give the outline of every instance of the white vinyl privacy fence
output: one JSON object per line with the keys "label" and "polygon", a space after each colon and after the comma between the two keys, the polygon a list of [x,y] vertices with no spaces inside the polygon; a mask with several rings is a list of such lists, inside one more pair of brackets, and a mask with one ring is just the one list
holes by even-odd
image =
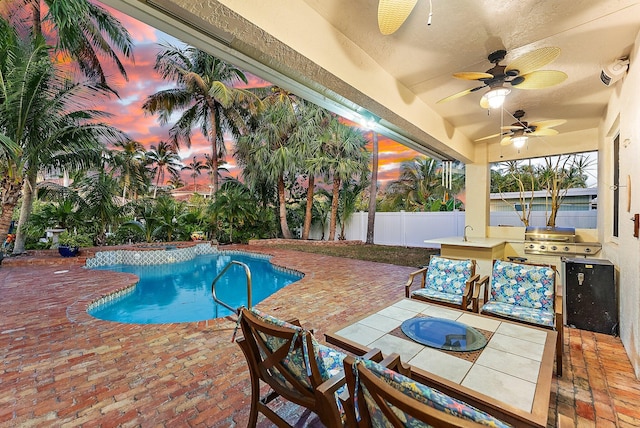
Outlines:
{"label": "white vinyl privacy fence", "polygon": [[[463,235],[465,223],[465,211],[455,211],[453,212],[382,212],[376,213],[375,224],[374,243],[381,245],[396,245],[412,247],[426,247],[425,240]],[[590,211],[560,211],[557,216],[556,227],[597,228],[597,210]],[[357,212],[348,220],[345,230],[345,236],[347,240],[357,240],[366,241],[367,225],[367,212]],[[506,225],[511,226],[523,226],[516,212],[491,212],[490,221],[490,226]],[[545,212],[532,212],[530,226],[546,226]],[[318,227],[311,232],[311,239],[321,239],[322,234]],[[329,232],[327,227],[323,238],[328,239]],[[336,240],[340,232],[340,224],[336,231]]]}

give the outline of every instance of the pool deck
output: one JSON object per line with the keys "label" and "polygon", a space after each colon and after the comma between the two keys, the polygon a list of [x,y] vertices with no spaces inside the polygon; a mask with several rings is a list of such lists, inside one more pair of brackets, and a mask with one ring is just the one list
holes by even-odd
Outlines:
{"label": "pool deck", "polygon": [[[45,262],[31,263],[25,258],[24,263],[14,262],[0,267],[0,349],[3,357],[0,374],[0,427],[54,426],[67,427],[119,426],[206,427],[246,427],[250,400],[248,371],[241,350],[231,339],[235,323],[225,318],[195,323],[152,325],[128,325],[94,319],[86,313],[87,305],[101,296],[135,283],[135,275],[82,269],[75,260],[51,259]],[[273,263],[304,272],[305,278],[284,288],[258,305],[262,310],[282,318],[298,317],[303,326],[316,329],[318,338],[324,338],[323,334],[403,297],[405,279],[412,268],[252,246],[224,247],[271,254]],[[565,328],[564,358],[565,376],[558,380],[554,375],[548,426],[554,426],[557,412],[572,418],[579,427],[640,427],[640,382],[635,377],[620,340],[612,336]],[[284,405],[281,410],[300,427],[320,427],[317,418],[291,405]],[[261,419],[260,427],[271,426]]]}

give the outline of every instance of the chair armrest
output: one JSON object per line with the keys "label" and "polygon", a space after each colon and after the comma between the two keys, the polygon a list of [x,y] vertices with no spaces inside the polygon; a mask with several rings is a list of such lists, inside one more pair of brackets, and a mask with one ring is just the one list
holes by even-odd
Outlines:
{"label": "chair armrest", "polygon": [[555,302],[554,307],[556,316],[559,316],[561,320],[563,316],[563,303],[562,296],[555,295]]}
{"label": "chair armrest", "polygon": [[489,276],[487,275],[475,283],[474,287],[472,301],[473,299],[473,311],[479,314],[479,295],[483,284],[484,286],[484,302],[486,303],[488,299],[488,292]]}
{"label": "chair armrest", "polygon": [[284,321],[286,322],[293,325],[300,327],[302,327],[300,322],[298,318],[292,318]]}
{"label": "chair armrest", "polygon": [[411,367],[403,363],[399,354],[395,353],[392,353],[379,362],[379,364],[390,369],[407,377],[411,377]]}
{"label": "chair armrest", "polygon": [[376,362],[380,362],[383,360],[383,356],[382,351],[378,348],[373,348],[368,352],[361,356],[360,358],[368,359],[373,361]]}
{"label": "chair armrest", "polygon": [[475,287],[475,283],[479,280],[480,276],[479,274],[474,274],[466,281],[465,285],[465,289],[462,296],[462,306],[463,310],[467,310],[468,306],[469,306],[469,302],[473,303],[473,294]]}
{"label": "chair armrest", "polygon": [[405,286],[405,297],[410,297],[410,288],[412,285],[416,276],[420,274],[422,274],[421,285],[422,288],[424,288],[426,280],[426,273],[429,267],[425,267],[409,274],[409,277],[407,282]]}
{"label": "chair armrest", "polygon": [[476,282],[478,282],[480,278],[480,274],[476,274],[471,276],[469,280],[466,281],[465,289],[463,293],[465,297],[470,298],[473,296]]}

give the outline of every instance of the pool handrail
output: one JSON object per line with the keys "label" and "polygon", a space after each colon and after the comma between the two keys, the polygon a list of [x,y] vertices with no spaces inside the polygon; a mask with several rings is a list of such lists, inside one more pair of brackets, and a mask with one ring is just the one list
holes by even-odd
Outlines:
{"label": "pool handrail", "polygon": [[234,260],[230,261],[216,277],[212,282],[211,287],[212,296],[214,301],[228,309],[234,313],[238,313],[238,308],[234,308],[222,301],[218,299],[216,294],[215,287],[216,282],[220,279],[233,264],[236,264],[244,268],[245,273],[247,281],[247,307],[250,308],[252,307],[252,286],[251,273],[249,267],[244,263]]}

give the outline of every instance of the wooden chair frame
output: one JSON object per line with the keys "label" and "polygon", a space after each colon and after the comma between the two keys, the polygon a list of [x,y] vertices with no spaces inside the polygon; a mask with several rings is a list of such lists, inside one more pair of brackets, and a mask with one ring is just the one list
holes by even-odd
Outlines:
{"label": "wooden chair frame", "polygon": [[[330,428],[343,426],[342,418],[335,397],[336,391],[345,384],[344,376],[338,375],[328,379],[321,395],[317,389],[323,382],[313,351],[311,333],[305,330],[297,330],[283,326],[277,326],[263,321],[246,308],[240,308],[239,315],[243,337],[236,340],[245,355],[249,368],[251,384],[251,406],[248,427],[255,427],[260,412],[278,427],[292,427],[267,405],[279,396],[316,413],[324,425]],[[310,385],[306,385],[293,375],[284,363],[290,352],[305,352],[305,347],[309,354],[307,360],[311,374],[307,378]],[[272,352],[267,345],[262,335],[280,338],[285,343]],[[366,354],[368,358],[378,361],[382,360],[382,354],[377,348]],[[264,397],[260,396],[261,381],[267,384],[271,389]],[[277,372],[289,385],[285,386],[273,375]],[[288,323],[299,326],[298,320],[289,320]]]}
{"label": "wooden chair frame", "polygon": [[[366,387],[382,411],[395,428],[402,428],[406,426],[390,408],[389,403],[411,416],[432,426],[448,428],[460,427],[467,428],[478,428],[487,426],[458,417],[434,408],[404,394],[377,377],[362,365],[358,365],[358,372],[359,382]],[[342,396],[341,400],[346,416],[346,426],[350,428],[372,428],[371,418],[364,399],[362,388],[356,388],[356,380],[353,368],[356,360],[349,355],[344,361],[344,370],[349,396]],[[398,354],[392,354],[379,363],[382,365],[409,377],[411,373],[410,367],[403,365]],[[360,421],[357,421],[355,414],[354,400],[349,398],[354,397],[357,392]]]}
{"label": "wooden chair frame", "polygon": [[[477,261],[471,258],[472,266],[472,272],[470,278],[466,282],[465,289],[462,297],[462,301],[460,305],[454,303],[437,300],[429,299],[423,296],[411,296],[411,288],[417,276],[421,275],[419,288],[425,288],[426,284],[426,277],[428,270],[428,265],[420,269],[409,274],[408,280],[405,286],[405,297],[420,300],[464,310],[470,310],[469,306],[473,303],[472,297],[474,293],[475,283],[480,279],[480,275],[475,273],[477,268]],[[462,259],[438,256],[438,257],[450,260],[462,261],[467,259]]]}
{"label": "wooden chair frame", "polygon": [[[499,315],[490,313],[482,314],[489,316],[543,328],[554,330],[557,332],[556,351],[556,373],[558,377],[562,377],[563,367],[562,361],[563,357],[563,308],[562,297],[557,295],[556,284],[556,277],[558,273],[556,266],[546,264],[526,263],[510,261],[512,263],[530,266],[549,267],[555,272],[553,284],[554,290],[554,326],[552,327],[507,317],[503,317]],[[490,288],[491,284],[489,274],[478,281],[475,285],[474,294],[472,298],[473,311],[480,314],[482,309],[479,305],[479,297],[480,289],[484,287],[483,304],[488,302]],[[495,264],[496,260],[492,262]]]}

